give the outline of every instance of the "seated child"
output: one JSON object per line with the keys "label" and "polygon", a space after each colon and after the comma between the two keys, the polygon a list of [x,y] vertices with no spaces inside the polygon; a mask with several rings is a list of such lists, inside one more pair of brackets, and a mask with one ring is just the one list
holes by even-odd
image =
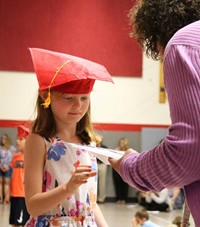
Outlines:
{"label": "seated child", "polygon": [[146,209],[142,208],[144,209],[140,209],[142,210],[136,212],[135,216],[132,220],[132,227],[141,227],[139,226],[146,227],[160,227],[160,226],[156,224],[149,220],[149,215]]}

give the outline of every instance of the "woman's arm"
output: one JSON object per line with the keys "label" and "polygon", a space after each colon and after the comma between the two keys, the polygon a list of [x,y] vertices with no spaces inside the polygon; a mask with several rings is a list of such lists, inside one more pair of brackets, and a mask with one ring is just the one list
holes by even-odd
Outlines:
{"label": "woman's arm", "polygon": [[168,46],[168,50],[164,60],[165,83],[170,109],[170,114],[172,122],[167,137],[162,143],[146,152],[141,152],[139,155],[135,153],[123,156],[123,159],[115,160],[110,160],[113,167],[118,168],[123,180],[139,190],[146,191],[159,191],[165,188],[183,187],[199,180],[200,164],[200,154],[199,150],[200,144],[200,121],[196,119],[200,119],[200,86],[199,75],[200,61],[196,61],[199,57],[200,53],[198,48],[194,48],[188,45],[179,45],[173,44]]}

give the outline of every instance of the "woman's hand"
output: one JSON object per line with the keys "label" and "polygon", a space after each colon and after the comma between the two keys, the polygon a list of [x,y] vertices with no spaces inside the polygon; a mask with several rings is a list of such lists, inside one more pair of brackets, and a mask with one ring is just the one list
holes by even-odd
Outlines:
{"label": "woman's hand", "polygon": [[66,189],[67,193],[71,194],[75,193],[79,186],[85,183],[87,183],[87,180],[91,177],[93,177],[97,175],[98,174],[94,171],[92,171],[91,166],[82,164],[79,164],[76,169],[68,183],[66,185]]}
{"label": "woman's hand", "polygon": [[114,169],[118,172],[119,172],[119,168],[122,161],[126,156],[132,153],[138,153],[138,152],[132,149],[128,149],[127,152],[126,150],[124,154],[120,159],[116,160],[118,159],[109,158],[108,160]]}

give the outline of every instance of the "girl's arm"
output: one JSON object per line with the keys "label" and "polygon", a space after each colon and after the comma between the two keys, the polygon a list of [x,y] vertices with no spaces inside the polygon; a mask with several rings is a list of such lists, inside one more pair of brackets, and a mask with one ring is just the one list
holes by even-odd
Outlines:
{"label": "girl's arm", "polygon": [[97,203],[96,206],[94,210],[95,220],[98,227],[108,227],[108,224],[107,224],[105,219]]}
{"label": "girl's arm", "polygon": [[31,134],[27,137],[26,141],[24,157],[25,161],[25,195],[27,207],[29,212],[32,216],[36,216],[40,215],[49,210],[56,207],[59,203],[66,199],[69,196],[74,193],[81,184],[86,183],[88,178],[96,175],[96,172],[91,172],[91,167],[86,165],[79,165],[72,176],[70,180],[64,184],[61,185],[47,192],[42,192],[43,179],[44,165],[45,165],[46,149],[45,144],[43,138],[35,134]]}

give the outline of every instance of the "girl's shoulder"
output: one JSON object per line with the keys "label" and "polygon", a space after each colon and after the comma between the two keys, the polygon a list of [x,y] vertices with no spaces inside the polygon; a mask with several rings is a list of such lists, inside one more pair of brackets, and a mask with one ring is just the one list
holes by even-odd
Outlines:
{"label": "girl's shoulder", "polygon": [[33,147],[37,146],[38,147],[44,146],[45,142],[44,144],[44,138],[41,136],[35,133],[31,133],[27,136],[26,141],[26,146],[30,147],[34,146]]}
{"label": "girl's shoulder", "polygon": [[32,133],[34,132],[31,133],[27,136],[26,141],[38,141],[43,140],[43,137],[36,133]]}
{"label": "girl's shoulder", "polygon": [[27,136],[25,146],[25,155],[27,156],[28,153],[29,157],[34,156],[32,155],[36,156],[35,155],[39,157],[42,156],[43,158],[46,152],[46,145],[44,141],[44,138],[41,136],[35,133],[31,133]]}

